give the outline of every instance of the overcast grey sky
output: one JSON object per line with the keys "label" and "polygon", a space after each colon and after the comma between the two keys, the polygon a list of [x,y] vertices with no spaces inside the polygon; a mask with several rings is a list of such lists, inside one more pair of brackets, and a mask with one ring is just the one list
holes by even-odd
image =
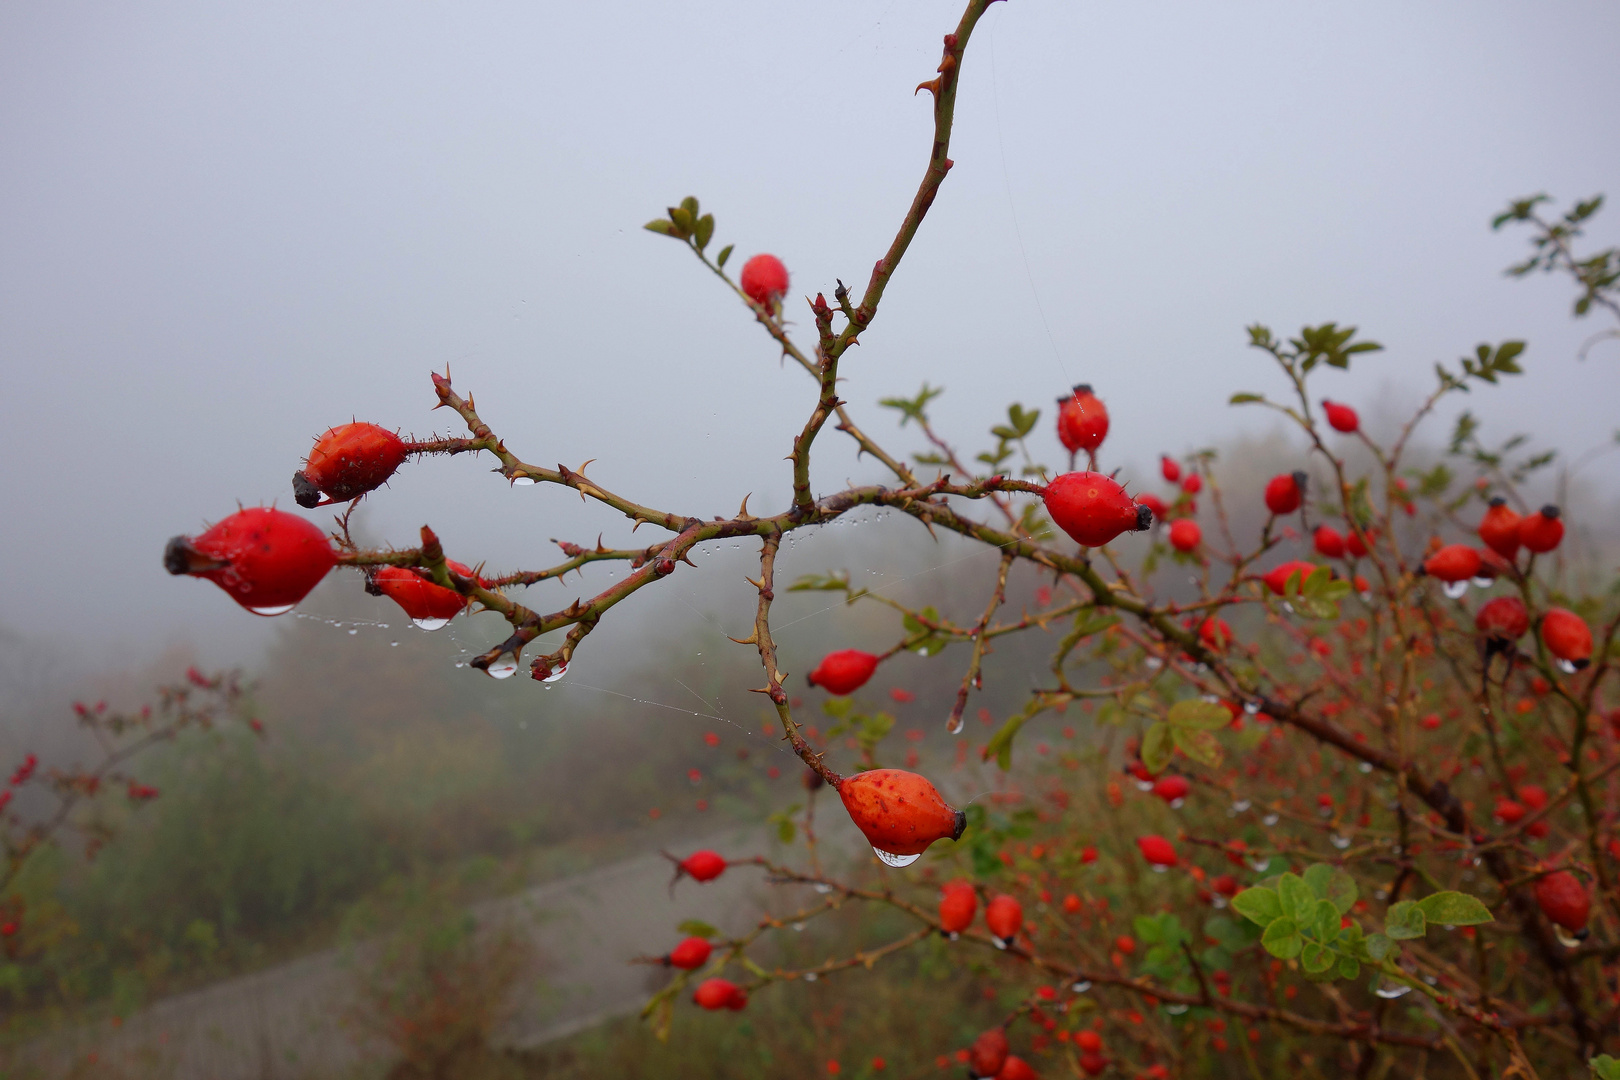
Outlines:
{"label": "overcast grey sky", "polygon": [[[0,478],[0,623],[87,644],[95,656],[135,661],[173,640],[197,640],[213,660],[246,657],[270,629],[206,583],[169,579],[158,561],[165,538],[261,500],[293,509],[288,479],[318,432],[353,416],[424,433],[439,424],[426,372],[446,365],[516,451],[537,463],[585,461],[600,481],[639,499],[703,515],[785,504],[787,445],[812,400],[803,374],[783,370],[749,317],[675,245],[638,227],[688,193],[718,215],[718,243],[782,256],[800,294],[865,280],[915,189],[929,142],[927,96],[913,97],[960,12],[957,0],[790,3],[53,3],[0,6],[0,416],[9,446]],[[1617,426],[1620,356],[1612,345],[1580,365],[1574,350],[1599,325],[1571,321],[1567,283],[1504,280],[1523,238],[1489,232],[1488,219],[1511,195],[1619,193],[1620,7],[1611,2],[1086,3],[1016,0],[992,7],[966,59],[950,178],[853,362],[844,394],[874,432],[893,430],[872,403],[930,380],[949,389],[936,408],[946,430],[981,433],[1012,399],[1045,406],[1072,381],[1092,381],[1114,413],[1111,465],[1211,443],[1258,420],[1223,404],[1233,390],[1275,387],[1242,330],[1257,319],[1283,330],[1330,318],[1357,324],[1389,348],[1323,388],[1370,411],[1480,341],[1526,337],[1529,381],[1467,402],[1501,430],[1525,428],[1578,452]],[[459,558],[533,567],[553,562],[547,537],[623,539],[624,528],[558,489],[507,489],[463,458],[411,465],[369,509],[372,528],[404,544],[430,521]],[[876,476],[829,435],[816,486]],[[1599,219],[1594,243],[1620,236],[1620,210]]]}

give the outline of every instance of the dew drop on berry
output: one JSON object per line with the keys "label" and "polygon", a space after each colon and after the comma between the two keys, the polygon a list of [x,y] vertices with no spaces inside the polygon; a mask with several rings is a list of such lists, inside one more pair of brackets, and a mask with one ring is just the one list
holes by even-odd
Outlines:
{"label": "dew drop on berry", "polygon": [[1557,667],[1566,674],[1575,674],[1579,669],[1574,663],[1568,660],[1560,658],[1555,660]]}
{"label": "dew drop on berry", "polygon": [[515,674],[518,668],[518,660],[514,654],[508,652],[502,654],[486,668],[486,672],[490,677],[499,680],[503,680]]}
{"label": "dew drop on berry", "polygon": [[1582,942],[1562,926],[1554,923],[1553,927],[1555,935],[1560,943],[1567,948],[1577,948]]}
{"label": "dew drop on berry", "polygon": [[430,617],[412,618],[413,625],[422,630],[431,632],[442,628],[450,622],[449,618]]}
{"label": "dew drop on berry", "polygon": [[898,867],[904,867],[912,864],[920,858],[920,853],[907,855],[894,854],[874,847],[873,851],[880,860],[889,866]]}
{"label": "dew drop on berry", "polygon": [[1136,783],[1138,790],[1145,792],[1152,791],[1154,787],[1154,782],[1139,780]]}
{"label": "dew drop on berry", "polygon": [[293,603],[284,605],[259,607],[250,607],[248,610],[257,615],[269,617],[277,616],[291,611],[295,605]]}
{"label": "dew drop on berry", "polygon": [[1259,873],[1265,872],[1269,867],[1271,861],[1269,857],[1256,857],[1248,860],[1248,864],[1253,871]]}
{"label": "dew drop on berry", "polygon": [[1459,599],[1465,595],[1469,587],[1469,583],[1466,579],[1453,582],[1449,582],[1443,585],[1442,591],[1447,598],[1454,599]]}
{"label": "dew drop on berry", "polygon": [[1169,804],[1170,809],[1175,810],[1181,809],[1185,804],[1185,798],[1177,798],[1172,800]]}
{"label": "dew drop on berry", "polygon": [[1486,577],[1475,577],[1469,580],[1474,587],[1482,589],[1487,588],[1494,584],[1494,579]]}

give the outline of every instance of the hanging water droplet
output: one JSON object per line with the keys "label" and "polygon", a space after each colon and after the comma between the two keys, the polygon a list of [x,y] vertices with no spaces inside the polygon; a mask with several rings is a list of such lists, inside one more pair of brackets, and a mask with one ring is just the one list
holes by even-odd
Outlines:
{"label": "hanging water droplet", "polygon": [[1560,658],[1555,660],[1556,665],[1563,673],[1572,675],[1576,673],[1579,669],[1572,661]]}
{"label": "hanging water droplet", "polygon": [[802,932],[805,928],[805,923],[801,922],[796,922],[791,925],[791,929],[796,932]]}
{"label": "hanging water droplet", "polygon": [[1347,849],[1351,843],[1350,837],[1335,834],[1330,837],[1330,843],[1337,849],[1342,850]]}
{"label": "hanging water droplet", "polygon": [[1259,873],[1264,872],[1269,868],[1271,861],[1270,857],[1256,856],[1248,859],[1247,862],[1252,871]]}
{"label": "hanging water droplet", "polygon": [[816,892],[824,895],[832,892],[832,886],[823,882],[817,882],[812,886]]}
{"label": "hanging water droplet", "polygon": [[352,628],[347,631],[348,636],[355,636],[358,632],[358,628]]}
{"label": "hanging water droplet", "polygon": [[531,486],[536,484],[537,482],[534,478],[524,475],[512,477],[511,482],[512,486]]}
{"label": "hanging water droplet", "polygon": [[416,627],[422,630],[431,632],[442,628],[448,624],[450,620],[446,618],[426,617],[422,618],[413,618],[411,621]]}
{"label": "hanging water droplet", "polygon": [[1231,809],[1236,813],[1242,813],[1251,808],[1252,804],[1250,800],[1246,799],[1239,799],[1233,803]]}
{"label": "hanging water droplet", "polygon": [[1226,898],[1219,894],[1215,894],[1212,898],[1212,906],[1218,910],[1225,910],[1228,906],[1228,902]]}
{"label": "hanging water droplet", "polygon": [[1258,701],[1246,701],[1243,707],[1245,712],[1250,715],[1255,715],[1259,713],[1261,707]]}
{"label": "hanging water droplet", "polygon": [[1553,924],[1555,935],[1559,942],[1567,948],[1576,948],[1581,944],[1580,940],[1559,924]]}
{"label": "hanging water droplet", "polygon": [[812,971],[804,973],[804,981],[811,982],[817,981],[818,977],[817,973]]}
{"label": "hanging water droplet", "polygon": [[1357,764],[1358,770],[1364,774],[1370,774],[1373,770],[1373,765],[1369,762],[1364,761]]}
{"label": "hanging water droplet", "polygon": [[956,715],[952,715],[947,718],[946,730],[949,734],[958,735],[963,732],[965,726],[964,717]]}
{"label": "hanging water droplet", "polygon": [[293,609],[294,604],[285,604],[287,605],[256,607],[250,607],[248,610],[257,615],[271,617],[287,613]]}
{"label": "hanging water droplet", "polygon": [[1443,585],[1442,592],[1447,598],[1454,599],[1459,599],[1465,595],[1469,587],[1469,583],[1466,579],[1457,581],[1448,582]]}
{"label": "hanging water droplet", "polygon": [[400,643],[397,641],[393,641],[389,643],[391,647],[397,647]]}
{"label": "hanging water droplet", "polygon": [[1268,813],[1263,818],[1263,823],[1267,826],[1275,826],[1280,819],[1278,814],[1274,813]]}
{"label": "hanging water droplet", "polygon": [[1163,874],[1168,872],[1169,867],[1162,864],[1153,864],[1151,868],[1154,873]]}
{"label": "hanging water droplet", "polygon": [[1494,584],[1494,579],[1487,577],[1475,577],[1470,579],[1473,586],[1481,589],[1488,588]]}
{"label": "hanging water droplet", "polygon": [[548,675],[539,681],[547,684],[554,683],[562,679],[568,673],[568,664],[564,663],[562,666],[555,669]]}
{"label": "hanging water droplet", "polygon": [[1150,781],[1137,780],[1136,783],[1138,790],[1144,792],[1152,791],[1155,785]]}
{"label": "hanging water droplet", "polygon": [[503,680],[515,674],[518,668],[518,661],[516,655],[510,652],[503,652],[486,668],[486,672],[492,679]]}
{"label": "hanging water droplet", "polygon": [[1173,810],[1180,810],[1185,804],[1185,798],[1176,798],[1169,803],[1169,807]]}
{"label": "hanging water droplet", "polygon": [[920,859],[920,853],[907,855],[898,854],[887,852],[874,846],[873,851],[880,860],[891,867],[902,867],[910,865]]}
{"label": "hanging water droplet", "polygon": [[1071,989],[1074,993],[1085,993],[1091,989],[1092,983],[1086,980],[1081,980],[1072,984]]}
{"label": "hanging water droplet", "polygon": [[1008,947],[1008,941],[998,936],[992,938],[995,947],[1000,950],[1006,950]]}
{"label": "hanging water droplet", "polygon": [[1410,992],[1412,988],[1407,984],[1385,983],[1376,990],[1377,997],[1387,999],[1396,999]]}
{"label": "hanging water droplet", "polygon": [[1189,1011],[1189,1005],[1182,1003],[1169,1003],[1164,1006],[1164,1011],[1170,1015],[1182,1015]]}
{"label": "hanging water droplet", "polygon": [[1162,666],[1162,662],[1158,657],[1146,657],[1145,664],[1150,670],[1156,670]]}
{"label": "hanging water droplet", "polygon": [[957,941],[960,937],[960,933],[952,931],[948,935],[948,940],[953,941]]}

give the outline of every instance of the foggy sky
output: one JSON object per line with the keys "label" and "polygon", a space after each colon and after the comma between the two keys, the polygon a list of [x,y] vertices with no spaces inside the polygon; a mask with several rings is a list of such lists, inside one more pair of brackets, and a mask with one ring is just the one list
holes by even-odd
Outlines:
{"label": "foggy sky", "polygon": [[[164,540],[261,500],[295,510],[288,481],[317,433],[352,416],[415,432],[461,433],[434,404],[426,373],[446,366],[516,453],[538,464],[594,462],[591,476],[628,496],[684,513],[772,512],[787,503],[789,441],[814,402],[811,383],[779,362],[752,319],[676,244],[639,228],[688,193],[718,216],[716,244],[781,255],[798,295],[864,282],[908,204],[928,153],[928,79],[961,6],[938,2],[517,4],[94,4],[59,2],[0,6],[0,407],[9,450],[0,473],[0,624],[74,643],[93,661],[136,663],[171,641],[196,641],[212,661],[249,657],[272,629],[204,582],[169,579],[159,564]],[[1523,429],[1577,454],[1619,426],[1620,350],[1610,343],[1579,364],[1574,351],[1602,322],[1571,320],[1566,281],[1504,279],[1525,238],[1488,229],[1508,198],[1547,189],[1562,201],[1620,189],[1613,107],[1620,94],[1620,8],[1612,3],[1088,4],[1014,0],[993,6],[967,54],[949,179],[863,342],[843,367],[856,419],[895,450],[916,449],[874,402],[935,382],[939,425],[977,450],[1009,401],[1041,406],[1046,459],[1052,460],[1051,401],[1072,382],[1092,381],[1115,417],[1105,464],[1148,467],[1157,453],[1205,446],[1263,421],[1223,403],[1232,391],[1279,389],[1242,329],[1257,320],[1283,331],[1330,319],[1356,324],[1388,348],[1319,386],[1373,414],[1481,341],[1527,338],[1526,381],[1466,400],[1500,436]],[[368,505],[368,528],[404,546],[430,521],[456,558],[532,568],[557,562],[547,539],[627,541],[627,527],[558,488],[507,489],[483,459],[414,463]],[[819,492],[880,475],[829,430],[814,472]],[[1589,245],[1620,237],[1620,209],[1608,210]]]}

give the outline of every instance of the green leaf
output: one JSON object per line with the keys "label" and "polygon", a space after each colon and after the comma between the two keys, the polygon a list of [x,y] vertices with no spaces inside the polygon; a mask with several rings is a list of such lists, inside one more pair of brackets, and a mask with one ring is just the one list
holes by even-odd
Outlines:
{"label": "green leaf", "polygon": [[643,228],[649,231],[668,236],[676,234],[674,228],[671,222],[666,219],[656,219],[645,224]]}
{"label": "green leaf", "polygon": [[1271,889],[1260,887],[1251,887],[1236,894],[1231,901],[1231,907],[1251,922],[1264,927],[1282,916],[1283,910],[1278,893]]}
{"label": "green leaf", "polygon": [[1350,979],[1356,979],[1360,972],[1360,963],[1352,957],[1343,956],[1338,959],[1337,966],[1337,973],[1341,978]]}
{"label": "green leaf", "polygon": [[1390,956],[1396,951],[1397,947],[1391,938],[1381,933],[1374,933],[1366,937],[1363,944],[1365,953],[1372,962],[1380,963]]}
{"label": "green leaf", "polygon": [[1592,1072],[1601,1080],[1620,1080],[1620,1061],[1607,1054],[1603,1054],[1589,1060],[1588,1065]]}
{"label": "green leaf", "polygon": [[1336,907],[1327,899],[1318,899],[1316,903],[1314,922],[1312,928],[1318,940],[1325,944],[1330,944],[1339,937],[1341,917]]}
{"label": "green leaf", "polygon": [[699,920],[692,919],[681,922],[677,927],[677,931],[682,934],[693,937],[710,938],[718,936],[719,932],[716,928]]}
{"label": "green leaf", "polygon": [[778,835],[780,842],[787,844],[792,843],[796,835],[796,826],[792,819],[785,816],[778,821]]}
{"label": "green leaf", "polygon": [[1029,717],[1027,713],[1020,713],[1010,716],[991,738],[983,751],[984,759],[994,757],[999,767],[1004,771],[1010,770],[1012,745],[1016,736]]}
{"label": "green leaf", "polygon": [[1341,869],[1335,869],[1328,882],[1326,898],[1342,916],[1348,914],[1358,898],[1358,889],[1355,881],[1351,875]]}
{"label": "green leaf", "polygon": [[1285,916],[1271,922],[1262,937],[1262,945],[1270,953],[1280,959],[1293,959],[1299,955],[1304,945],[1304,941],[1294,920]]}
{"label": "green leaf", "polygon": [[1309,867],[1303,872],[1302,879],[1316,897],[1320,899],[1325,899],[1327,895],[1327,885],[1332,873],[1332,867],[1327,864],[1318,863]]}
{"label": "green leaf", "polygon": [[1334,966],[1335,956],[1330,950],[1312,942],[1306,942],[1303,946],[1300,956],[1301,965],[1308,974],[1319,974],[1327,971]]}
{"label": "green leaf", "polygon": [[727,244],[719,253],[717,259],[717,266],[723,269],[730,257],[734,249],[734,245]]}
{"label": "green leaf", "polygon": [[695,221],[692,212],[684,206],[669,208],[670,219],[673,223],[676,231],[683,237],[691,234]]}
{"label": "green leaf", "polygon": [[1141,757],[1144,766],[1151,774],[1157,774],[1167,767],[1173,755],[1173,748],[1171,738],[1171,730],[1167,724],[1160,722],[1149,727],[1142,740]]}
{"label": "green leaf", "polygon": [[1222,729],[1230,724],[1232,716],[1229,710],[1218,702],[1209,702],[1197,697],[1176,702],[1168,711],[1167,720],[1173,727],[1194,730],[1212,731]]}
{"label": "green leaf", "polygon": [[699,202],[696,197],[688,196],[683,199],[680,207],[695,219],[699,212]]}
{"label": "green leaf", "polygon": [[1229,405],[1237,405],[1262,402],[1266,401],[1266,398],[1260,394],[1245,392],[1240,392],[1232,395],[1229,400]]}
{"label": "green leaf", "polygon": [[1208,731],[1171,726],[1170,731],[1174,747],[1193,760],[1212,768],[1219,767],[1223,758],[1223,749],[1214,735]]}
{"label": "green leaf", "polygon": [[694,241],[699,250],[706,248],[712,236],[715,225],[713,214],[706,214],[697,220],[694,230]]}
{"label": "green leaf", "polygon": [[1423,910],[1413,901],[1401,901],[1391,906],[1385,917],[1385,932],[1391,940],[1403,940],[1421,938],[1425,935],[1427,922]]}
{"label": "green leaf", "polygon": [[1282,905],[1283,914],[1300,923],[1308,922],[1314,915],[1316,899],[1302,879],[1291,873],[1283,873],[1278,880],[1277,889]]}
{"label": "green leaf", "polygon": [[1455,891],[1443,891],[1429,895],[1416,903],[1428,922],[1432,924],[1458,926],[1475,925],[1493,921],[1493,917],[1483,903],[1473,896]]}

